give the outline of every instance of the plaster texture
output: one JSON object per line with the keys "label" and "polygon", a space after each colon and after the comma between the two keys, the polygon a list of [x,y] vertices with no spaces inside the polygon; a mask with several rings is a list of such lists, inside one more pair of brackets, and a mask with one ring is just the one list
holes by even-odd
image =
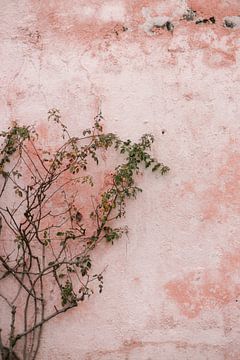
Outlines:
{"label": "plaster texture", "polygon": [[58,108],[71,131],[76,133],[92,124],[94,116],[101,109],[105,119],[104,126],[106,130],[136,140],[144,133],[152,133],[155,137],[153,152],[172,169],[165,177],[148,174],[138,180],[144,191],[135,202],[130,203],[125,221],[130,230],[128,238],[124,238],[113,246],[103,245],[96,251],[97,267],[104,268],[107,264],[103,294],[96,294],[81,306],[48,324],[44,331],[39,360],[76,360],[240,360],[240,240],[239,236],[240,214],[240,70],[239,66],[240,54],[240,0],[40,0],[1,0],[0,21],[0,112],[1,130],[15,120],[24,123],[35,123],[44,143],[56,145],[56,138],[47,121],[47,111],[51,108]]}

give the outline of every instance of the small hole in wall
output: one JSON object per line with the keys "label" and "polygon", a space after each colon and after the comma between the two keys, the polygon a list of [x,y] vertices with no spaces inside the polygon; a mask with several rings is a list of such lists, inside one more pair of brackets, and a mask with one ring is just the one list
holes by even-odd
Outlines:
{"label": "small hole in wall", "polygon": [[225,27],[233,29],[236,25],[234,22],[228,19],[225,19],[224,24]]}
{"label": "small hole in wall", "polygon": [[204,24],[208,23],[215,24],[216,22],[216,20],[214,16],[210,17],[208,20],[207,18],[201,19],[196,20],[195,24],[200,24],[204,23]]}
{"label": "small hole in wall", "polygon": [[189,21],[193,21],[194,19],[197,15],[196,11],[191,9],[187,9],[186,13],[184,14],[182,19],[185,20]]}
{"label": "small hole in wall", "polygon": [[125,26],[118,24],[114,27],[114,32],[117,36],[121,34],[120,33],[128,31],[128,28]]}
{"label": "small hole in wall", "polygon": [[164,128],[161,132],[163,136],[166,132],[166,131]]}
{"label": "small hole in wall", "polygon": [[234,300],[237,302],[238,302],[238,299]]}
{"label": "small hole in wall", "polygon": [[174,29],[174,24],[169,21],[167,21],[167,22],[161,25],[156,24],[151,28],[151,32],[156,34],[159,33],[160,30],[165,29],[170,32],[172,32]]}

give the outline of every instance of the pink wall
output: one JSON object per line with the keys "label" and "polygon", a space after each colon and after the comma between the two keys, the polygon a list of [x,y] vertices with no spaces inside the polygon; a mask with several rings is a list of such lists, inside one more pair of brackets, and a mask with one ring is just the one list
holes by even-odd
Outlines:
{"label": "pink wall", "polygon": [[[106,274],[103,294],[98,294],[67,315],[55,320],[44,329],[42,349],[38,359],[123,360],[186,360],[240,360],[240,248],[239,233],[240,193],[240,127],[239,123],[240,77],[239,61],[240,9],[239,0],[20,0],[2,0],[0,14],[0,58],[1,70],[0,103],[1,129],[16,118],[23,123],[35,123],[44,137],[48,132],[54,145],[54,134],[48,129],[47,112],[51,107],[59,108],[65,121],[74,133],[90,125],[100,107],[104,115],[106,130],[135,140],[143,133],[150,132],[155,135],[154,155],[160,157],[172,170],[166,177],[146,175],[142,180],[143,193],[136,202],[129,205],[129,212],[125,222],[130,228],[129,238],[124,238],[113,247],[103,246],[97,250],[99,268],[109,265]],[[196,17],[189,21],[183,18],[189,8],[196,11]],[[167,20],[174,24],[174,31],[160,28]],[[197,19],[212,18],[216,21],[196,24]],[[224,27],[224,21],[232,27]]]}

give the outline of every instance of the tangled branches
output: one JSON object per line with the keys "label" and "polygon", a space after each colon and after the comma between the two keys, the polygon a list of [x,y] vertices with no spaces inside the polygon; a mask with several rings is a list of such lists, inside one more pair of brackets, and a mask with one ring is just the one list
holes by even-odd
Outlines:
{"label": "tangled branches", "polygon": [[[0,256],[0,301],[6,309],[6,322],[0,323],[0,352],[2,360],[13,359],[35,360],[38,352],[44,325],[53,318],[75,307],[91,295],[97,283],[100,294],[103,288],[103,272],[96,274],[92,273],[92,254],[97,245],[104,240],[111,243],[120,238],[128,230],[123,227],[115,227],[116,220],[124,216],[128,199],[135,198],[141,190],[135,183],[136,175],[145,167],[164,174],[169,169],[150,155],[149,151],[154,140],[151,135],[144,135],[138,143],[119,139],[115,134],[103,132],[101,112],[96,118],[93,128],[84,130],[81,137],[72,137],[67,128],[62,122],[58,110],[54,109],[49,112],[49,120],[58,124],[62,132],[62,145],[56,150],[38,148],[38,135],[33,127],[15,124],[6,131],[0,134],[3,140],[0,152],[0,173],[1,181],[0,196],[1,200],[0,211],[0,237],[1,241]],[[91,174],[96,174],[96,166],[99,162],[99,153],[108,150],[119,153],[122,162],[116,166],[104,191],[99,189]],[[95,187],[97,194],[93,195]]]}

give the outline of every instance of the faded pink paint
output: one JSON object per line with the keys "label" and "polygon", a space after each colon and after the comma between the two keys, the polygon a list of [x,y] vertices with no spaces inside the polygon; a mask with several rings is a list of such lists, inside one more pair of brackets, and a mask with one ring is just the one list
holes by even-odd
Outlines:
{"label": "faded pink paint", "polygon": [[198,316],[201,311],[213,309],[222,309],[225,305],[230,304],[234,307],[236,302],[240,301],[240,284],[238,278],[240,263],[240,249],[235,249],[235,253],[227,253],[223,254],[219,268],[215,269],[208,268],[208,269],[201,270],[187,274],[181,279],[169,281],[165,286],[168,295],[176,301],[182,314],[190,318],[194,318]]}
{"label": "faded pink paint", "polygon": [[[125,360],[186,360],[240,360],[240,298],[240,259],[239,232],[240,201],[239,102],[240,98],[239,45],[240,28],[227,28],[222,25],[226,16],[240,16],[239,0],[88,0],[22,0],[20,4],[13,0],[2,0],[0,17],[0,54],[1,66],[0,109],[2,129],[17,119],[22,123],[35,123],[45,145],[54,148],[58,145],[56,129],[47,122],[47,110],[54,107],[59,108],[65,122],[74,135],[90,125],[100,107],[105,117],[104,127],[107,131],[116,132],[123,137],[136,139],[144,133],[152,132],[156,139],[152,152],[171,167],[171,173],[164,178],[150,174],[138,179],[144,190],[137,201],[129,203],[129,214],[125,221],[130,230],[128,238],[120,241],[114,247],[105,245],[96,250],[97,268],[102,269],[107,265],[103,295],[96,294],[79,308],[49,324],[43,334],[43,345],[38,359]],[[98,172],[100,190],[108,187],[112,179],[105,152],[102,152],[102,166]],[[216,23],[197,24],[182,19],[188,8],[197,12],[197,18],[215,17]],[[160,27],[164,21],[171,21],[174,25],[173,32]],[[82,198],[83,212],[90,205]]]}
{"label": "faded pink paint", "polygon": [[220,158],[218,167],[215,174],[209,180],[209,184],[204,191],[200,192],[197,189],[200,184],[201,179],[197,183],[194,181],[187,182],[182,184],[182,196],[192,192],[194,194],[201,199],[201,207],[203,219],[209,221],[219,219],[226,222],[233,213],[240,214],[240,154],[238,150],[239,142],[238,140],[235,144],[230,138],[228,145],[224,147]]}
{"label": "faded pink paint", "polygon": [[221,19],[222,17],[239,13],[239,4],[238,0],[233,0],[229,1],[223,0],[213,0],[209,1],[199,0],[189,0],[188,3],[189,7],[196,11],[202,16],[206,17],[210,16],[214,16],[218,19]]}

